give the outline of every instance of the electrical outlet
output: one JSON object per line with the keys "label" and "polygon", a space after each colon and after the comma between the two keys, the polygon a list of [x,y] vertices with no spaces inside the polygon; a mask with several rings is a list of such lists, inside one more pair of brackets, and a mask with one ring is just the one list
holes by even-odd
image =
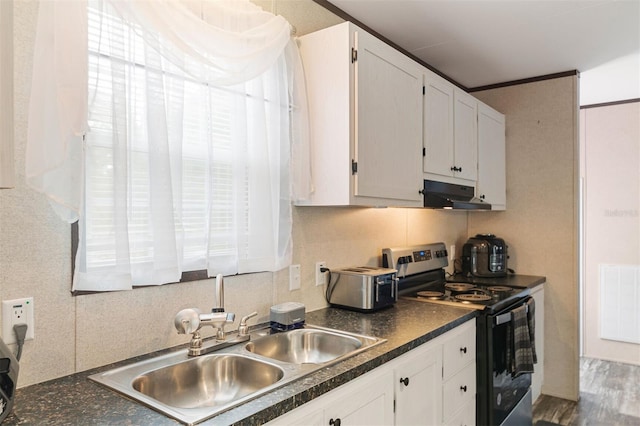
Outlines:
{"label": "electrical outlet", "polygon": [[326,262],[324,261],[320,261],[316,262],[315,272],[315,276],[316,286],[321,286],[326,284],[326,279],[327,273],[321,271],[322,268],[326,268]]}
{"label": "electrical outlet", "polygon": [[300,278],[300,266],[301,265],[297,264],[295,265],[291,265],[289,269],[290,276],[289,279],[289,287],[290,291],[297,290],[301,289]]}
{"label": "electrical outlet", "polygon": [[11,344],[17,342],[13,326],[17,324],[27,324],[27,330],[25,340],[34,340],[34,306],[33,297],[2,301],[2,337],[5,344]]}

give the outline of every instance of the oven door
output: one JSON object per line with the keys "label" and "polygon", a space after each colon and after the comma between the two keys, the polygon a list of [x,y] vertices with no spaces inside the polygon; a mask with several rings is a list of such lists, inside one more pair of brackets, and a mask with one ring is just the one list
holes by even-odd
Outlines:
{"label": "oven door", "polygon": [[[523,374],[513,377],[507,364],[508,360],[513,356],[511,344],[512,338],[508,336],[512,333],[511,311],[525,303],[527,299],[523,299],[496,314],[483,314],[478,319],[477,342],[477,378],[478,382],[477,407],[477,424],[482,425],[496,425],[509,424],[508,420],[509,416],[527,393],[531,385],[531,374]],[[525,416],[529,418],[530,425],[532,413],[529,409]]]}

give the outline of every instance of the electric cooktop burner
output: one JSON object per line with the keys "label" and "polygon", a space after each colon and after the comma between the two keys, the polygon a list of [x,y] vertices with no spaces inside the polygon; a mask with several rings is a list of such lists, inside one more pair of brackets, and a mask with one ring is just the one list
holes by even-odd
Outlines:
{"label": "electric cooktop burner", "polygon": [[489,286],[491,287],[487,287],[487,290],[491,292],[511,292],[513,289],[511,287],[503,286]]}
{"label": "electric cooktop burner", "polygon": [[436,291],[420,291],[416,293],[417,297],[430,299],[437,300],[442,299],[446,296],[444,292]]}
{"label": "electric cooktop burner", "polygon": [[477,293],[462,293],[464,294],[459,294],[453,297],[465,303],[466,302],[471,303],[486,302],[492,300],[491,296],[485,294]]}
{"label": "electric cooktop burner", "polygon": [[471,290],[476,287],[475,286],[475,285],[467,283],[447,283],[449,284],[445,284],[445,288],[453,292],[465,292]]}

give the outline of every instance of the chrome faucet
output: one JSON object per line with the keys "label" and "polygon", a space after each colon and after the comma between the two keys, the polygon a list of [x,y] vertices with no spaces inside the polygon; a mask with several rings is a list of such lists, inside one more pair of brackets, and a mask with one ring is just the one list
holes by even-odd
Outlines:
{"label": "chrome faucet", "polygon": [[[192,334],[192,338],[189,345],[189,356],[197,356],[238,343],[249,340],[248,328],[247,323],[248,319],[257,315],[256,311],[242,318],[238,331],[238,334],[233,340],[226,342],[225,325],[235,321],[235,314],[224,312],[224,292],[223,279],[221,274],[216,276],[215,291],[215,305],[210,314],[203,314],[196,308],[190,308],[184,309],[177,313],[174,319],[174,326],[176,327],[178,334]],[[199,330],[206,325],[213,326],[216,330],[216,344],[203,349],[203,341]]]}

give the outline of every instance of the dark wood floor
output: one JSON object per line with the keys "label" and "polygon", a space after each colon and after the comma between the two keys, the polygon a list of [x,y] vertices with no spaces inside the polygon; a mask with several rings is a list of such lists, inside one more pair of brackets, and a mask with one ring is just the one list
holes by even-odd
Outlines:
{"label": "dark wood floor", "polygon": [[539,421],[545,421],[565,425],[640,425],[640,366],[583,358],[581,362],[580,383],[580,398],[578,402],[542,395],[538,398],[533,408],[533,424]]}

